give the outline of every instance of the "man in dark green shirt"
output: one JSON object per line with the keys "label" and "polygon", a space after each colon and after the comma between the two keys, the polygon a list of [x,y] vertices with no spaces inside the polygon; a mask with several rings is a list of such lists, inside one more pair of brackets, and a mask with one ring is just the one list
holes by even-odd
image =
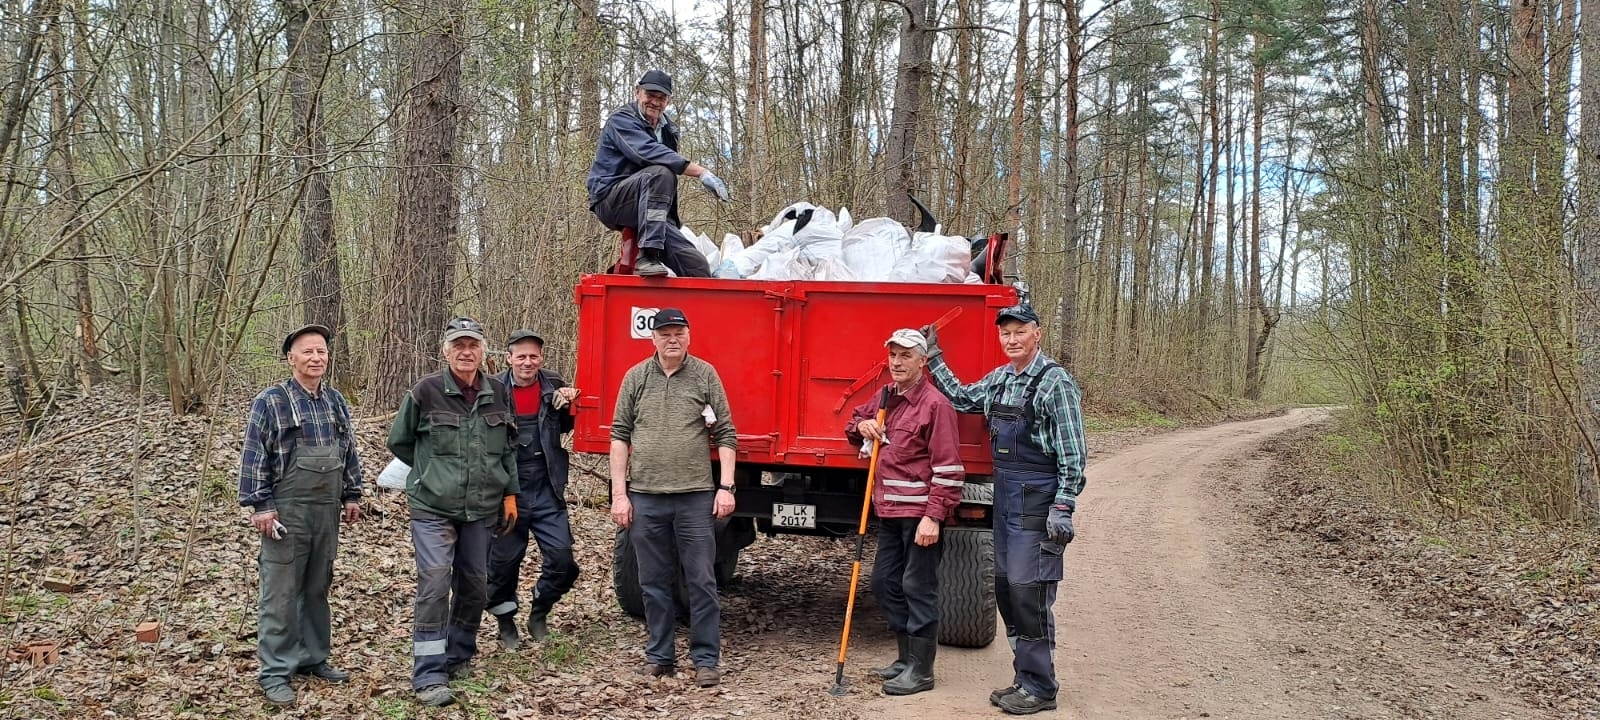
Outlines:
{"label": "man in dark green shirt", "polygon": [[488,560],[494,529],[513,527],[517,519],[516,427],[506,387],[480,369],[486,344],[482,326],[471,318],[456,318],[447,324],[442,352],[448,368],[423,376],[403,398],[386,443],[397,459],[411,466],[406,485],[417,571],[417,587],[413,623],[413,688],[419,703],[439,707],[453,702],[453,694],[445,681],[463,676],[477,651],[476,635],[488,599]]}
{"label": "man in dark green shirt", "polygon": [[[711,687],[720,683],[720,610],[714,573],[715,519],[725,518],[734,511],[733,488],[737,441],[724,388],[714,367],[688,354],[690,340],[688,320],[680,310],[668,307],[656,313],[652,335],[655,354],[629,370],[619,390],[613,422],[610,460],[613,520],[629,531],[637,562],[649,636],[643,673],[654,678],[675,674],[674,634],[677,612],[674,592],[679,569],[673,562],[674,548],[685,581],[690,614],[690,655],[700,687]],[[717,447],[721,478],[714,490],[710,458],[710,445]]]}

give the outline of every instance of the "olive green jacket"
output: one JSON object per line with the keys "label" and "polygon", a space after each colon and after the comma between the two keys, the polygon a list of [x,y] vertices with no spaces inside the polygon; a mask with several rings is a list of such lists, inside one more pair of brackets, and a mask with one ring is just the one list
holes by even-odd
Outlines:
{"label": "olive green jacket", "polygon": [[509,393],[499,381],[480,372],[481,391],[470,406],[449,370],[442,370],[423,377],[404,397],[387,439],[387,445],[398,459],[412,467],[406,482],[410,507],[457,521],[470,522],[500,515],[503,497],[518,494],[515,441],[517,434]]}

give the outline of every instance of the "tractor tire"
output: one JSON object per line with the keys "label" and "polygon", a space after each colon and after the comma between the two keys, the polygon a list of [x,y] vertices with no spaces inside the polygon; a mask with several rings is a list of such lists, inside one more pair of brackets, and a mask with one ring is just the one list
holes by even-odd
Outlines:
{"label": "tractor tire", "polygon": [[[620,609],[628,615],[638,619],[645,618],[643,595],[637,568],[637,564],[628,529],[619,529],[615,534],[612,572],[614,589]],[[689,617],[686,586],[679,572],[675,592],[675,602],[678,607],[678,623],[686,625]]]}
{"label": "tractor tire", "polygon": [[989,645],[997,636],[997,605],[994,582],[994,543],[992,529],[962,528],[946,528],[942,540],[945,545],[940,570],[939,606],[940,612],[939,643],[953,647],[980,648]]}
{"label": "tractor tire", "polygon": [[620,609],[625,613],[636,618],[643,618],[645,613],[636,560],[627,529],[619,529],[615,534],[612,572],[614,589]]}

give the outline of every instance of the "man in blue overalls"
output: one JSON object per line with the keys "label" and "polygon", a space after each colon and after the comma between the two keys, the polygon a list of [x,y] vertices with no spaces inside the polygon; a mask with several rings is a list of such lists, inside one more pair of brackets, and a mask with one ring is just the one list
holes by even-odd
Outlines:
{"label": "man in blue overalls", "polygon": [[510,368],[499,380],[510,389],[518,433],[516,444],[519,488],[517,522],[493,540],[489,560],[489,594],[487,611],[497,619],[499,644],[513,650],[521,644],[515,621],[518,583],[531,532],[541,554],[541,572],[530,599],[526,629],[531,640],[543,641],[548,633],[547,618],[555,603],[572,588],[580,573],[575,559],[565,489],[568,483],[569,459],[560,437],[573,429],[572,403],[578,396],[578,389],[568,386],[558,373],[543,368],[544,339],[530,330],[521,329],[511,333],[507,351]]}
{"label": "man in blue overalls", "polygon": [[1037,314],[1030,307],[1019,305],[1000,310],[996,319],[1000,344],[1009,361],[974,384],[964,385],[944,362],[933,325],[921,329],[929,344],[928,368],[934,384],[960,412],[985,414],[990,431],[994,468],[994,534],[997,602],[1014,655],[1012,684],[991,693],[990,702],[1010,714],[1029,714],[1056,708],[1058,687],[1054,669],[1055,624],[1052,610],[1057,584],[1063,577],[1062,550],[1075,537],[1072,520],[1077,497],[1085,485],[1084,466],[1086,455],[1078,387],[1070,374],[1040,351],[1042,332]]}

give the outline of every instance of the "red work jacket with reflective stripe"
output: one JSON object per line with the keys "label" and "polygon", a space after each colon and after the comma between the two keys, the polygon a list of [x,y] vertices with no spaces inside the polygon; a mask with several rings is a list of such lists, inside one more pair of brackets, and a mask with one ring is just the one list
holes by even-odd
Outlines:
{"label": "red work jacket with reflective stripe", "polygon": [[[942,523],[960,502],[965,473],[959,454],[957,415],[950,401],[934,388],[925,375],[902,394],[891,389],[885,421],[887,444],[880,448],[873,492],[874,510],[880,518],[913,518],[926,516]],[[858,423],[876,416],[881,392],[875,392],[870,401],[855,408],[845,432],[852,444],[860,445],[863,439],[857,430]]]}

